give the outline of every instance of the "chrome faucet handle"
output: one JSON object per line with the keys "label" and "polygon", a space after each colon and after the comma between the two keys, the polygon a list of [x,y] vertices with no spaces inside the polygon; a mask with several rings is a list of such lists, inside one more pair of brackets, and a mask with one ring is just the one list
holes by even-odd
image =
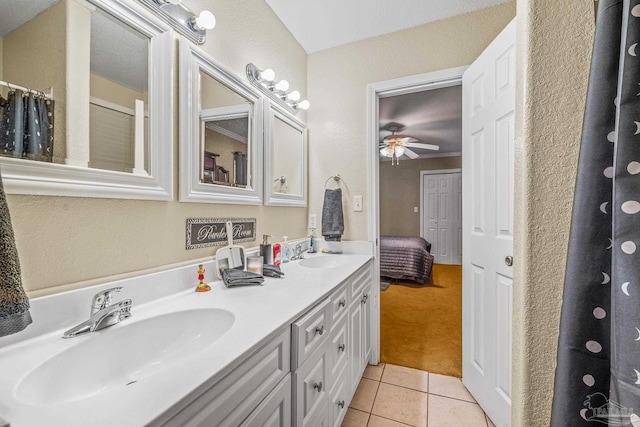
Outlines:
{"label": "chrome faucet handle", "polygon": [[112,301],[112,296],[110,295],[114,292],[120,292],[124,287],[116,287],[101,291],[94,295],[92,302],[91,309],[91,316],[101,310],[110,306]]}
{"label": "chrome faucet handle", "polygon": [[302,254],[302,244],[298,243],[300,244],[296,244],[295,249],[295,253],[298,257],[299,256]]}

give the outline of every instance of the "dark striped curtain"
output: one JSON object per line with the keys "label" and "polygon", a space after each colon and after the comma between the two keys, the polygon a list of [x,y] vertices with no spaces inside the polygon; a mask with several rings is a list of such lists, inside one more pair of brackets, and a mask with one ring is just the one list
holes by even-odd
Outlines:
{"label": "dark striped curtain", "polygon": [[640,215],[640,48],[636,49],[640,40],[640,0],[600,0],[575,195],[561,318],[551,425],[555,427],[608,425],[613,426],[640,426],[640,295]]}
{"label": "dark striped curtain", "polygon": [[0,154],[20,158],[51,162],[53,151],[54,102],[36,95],[18,90],[12,90],[8,95],[7,99],[0,98]]}

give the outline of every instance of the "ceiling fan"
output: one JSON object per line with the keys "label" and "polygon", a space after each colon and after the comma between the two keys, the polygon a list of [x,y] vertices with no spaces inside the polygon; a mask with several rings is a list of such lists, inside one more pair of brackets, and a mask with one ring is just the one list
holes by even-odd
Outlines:
{"label": "ceiling fan", "polygon": [[404,126],[396,124],[389,124],[382,129],[392,132],[391,134],[383,139],[379,146],[381,155],[392,158],[392,164],[398,164],[399,162],[398,158],[403,155],[405,155],[411,159],[419,158],[419,155],[409,148],[417,148],[431,150],[440,150],[438,145],[422,143],[418,139],[408,136],[396,135],[396,133],[402,130]]}

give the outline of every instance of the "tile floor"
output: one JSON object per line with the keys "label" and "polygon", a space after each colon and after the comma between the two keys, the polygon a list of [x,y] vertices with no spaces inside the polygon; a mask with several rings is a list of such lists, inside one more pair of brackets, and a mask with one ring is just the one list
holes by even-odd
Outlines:
{"label": "tile floor", "polygon": [[415,369],[388,364],[381,364],[377,366],[368,366],[359,385],[341,427],[404,427],[408,426],[429,427],[495,427],[458,378],[429,373]]}

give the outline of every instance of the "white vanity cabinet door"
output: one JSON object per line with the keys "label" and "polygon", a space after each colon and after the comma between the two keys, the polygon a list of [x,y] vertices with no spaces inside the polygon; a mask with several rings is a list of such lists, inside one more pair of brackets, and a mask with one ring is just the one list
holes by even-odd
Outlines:
{"label": "white vanity cabinet door", "polygon": [[364,369],[363,365],[362,336],[362,309],[361,294],[358,294],[356,300],[352,301],[349,311],[349,325],[348,336],[349,340],[348,349],[349,380],[350,388],[353,392],[357,388],[361,375]]}
{"label": "white vanity cabinet door", "polygon": [[297,371],[293,374],[295,386],[295,400],[294,404],[295,418],[295,425],[299,427],[304,427],[316,425],[322,418],[326,418],[327,406],[327,396],[330,377],[329,371],[330,359],[326,339],[323,346],[316,349]]}
{"label": "white vanity cabinet door", "polygon": [[[348,297],[349,293],[349,287],[346,285],[349,283],[344,283],[338,287],[338,289],[333,292],[330,298],[331,302],[332,310],[332,320],[334,324],[340,317],[348,311],[349,301]],[[347,282],[350,283],[348,279]]]}
{"label": "white vanity cabinet door", "polygon": [[367,284],[363,290],[362,326],[362,343],[363,361],[365,369],[370,359],[371,351],[371,314],[373,301],[371,293],[371,284]]}
{"label": "white vanity cabinet door", "polygon": [[331,300],[327,298],[315,307],[300,319],[293,323],[292,329],[293,337],[293,344],[292,365],[296,368],[300,367],[311,354],[324,343],[329,335],[331,327]]}
{"label": "white vanity cabinet door", "polygon": [[333,384],[332,389],[329,395],[329,425],[333,427],[339,427],[341,424],[347,411],[352,395],[348,386],[347,367],[345,363],[342,370],[338,374],[337,379]]}
{"label": "white vanity cabinet door", "polygon": [[331,377],[331,385],[335,384],[338,374],[346,367],[348,359],[349,344],[348,341],[348,317],[345,312],[344,315],[335,323],[330,336],[329,343],[329,347],[331,367],[330,371]]}
{"label": "white vanity cabinet door", "polygon": [[291,427],[292,423],[292,410],[291,391],[291,375],[287,375],[281,382],[264,400],[242,424],[241,427]]}
{"label": "white vanity cabinet door", "polygon": [[260,349],[210,388],[193,396],[188,397],[191,401],[183,403],[184,407],[176,414],[167,417],[163,416],[151,425],[191,427],[202,427],[221,426],[238,427],[245,419],[263,400],[290,371],[290,347],[291,341],[290,328],[286,328],[283,332]]}

